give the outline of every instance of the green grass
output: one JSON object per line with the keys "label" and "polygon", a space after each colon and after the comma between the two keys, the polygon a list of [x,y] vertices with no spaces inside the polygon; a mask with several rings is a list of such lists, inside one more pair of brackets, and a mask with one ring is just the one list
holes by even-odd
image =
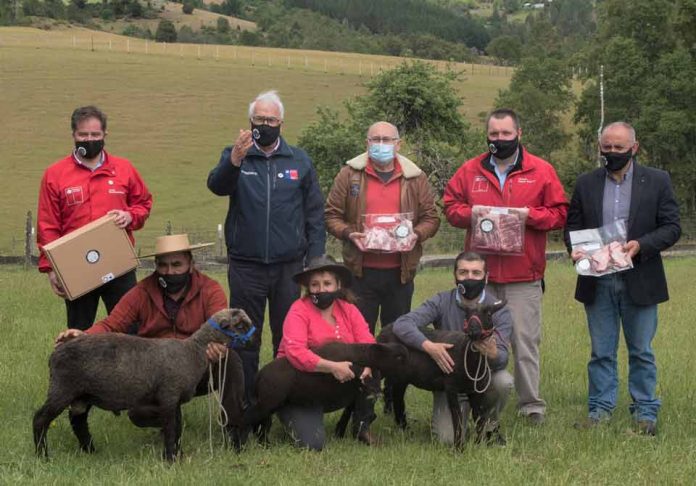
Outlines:
{"label": "green grass", "polygon": [[[370,69],[394,65],[403,59],[353,54],[225,46],[167,45],[133,39],[80,29],[47,32],[25,28],[0,28],[0,111],[4,125],[0,133],[0,169],[4,177],[0,194],[0,254],[23,254],[24,224],[27,210],[36,211],[38,187],[44,168],[71,151],[69,116],[75,107],[95,102],[110,116],[106,149],[133,161],[154,195],[153,211],[144,229],[136,234],[137,243],[143,250],[153,247],[155,236],[163,234],[167,221],[171,221],[175,230],[208,231],[212,237],[218,224],[224,221],[228,200],[212,195],[205,186],[207,174],[217,162],[223,147],[234,142],[239,129],[247,127],[247,103],[262,90],[277,88],[286,103],[285,136],[293,143],[304,126],[315,120],[318,105],[340,106],[344,99],[364,92],[363,84],[369,77]],[[510,76],[480,66],[460,65],[457,69],[466,69],[466,78],[456,86],[465,99],[464,113],[475,123],[479,112],[489,110],[499,89],[506,86]],[[95,51],[90,50],[93,38]]]}
{"label": "green grass", "polygon": [[[430,396],[426,392],[410,389],[406,399],[413,427],[407,434],[396,430],[391,419],[380,414],[373,428],[383,439],[383,446],[371,449],[348,439],[330,440],[324,453],[297,451],[288,444],[276,422],[272,431],[273,446],[266,450],[255,445],[239,455],[221,448],[216,432],[214,451],[209,452],[207,406],[204,398],[198,398],[184,406],[184,460],[170,468],[160,461],[161,441],[156,431],[136,429],[126,418],[95,410],[91,422],[98,452],[92,456],[79,453],[65,414],[56,420],[48,435],[52,458],[48,463],[34,458],[30,424],[32,413],[44,401],[48,377],[46,363],[54,336],[64,327],[64,305],[51,294],[44,276],[10,267],[0,270],[0,327],[4,333],[0,345],[1,421],[0,435],[0,483],[11,484],[168,484],[219,483],[272,485],[299,484],[670,484],[693,484],[696,425],[696,366],[692,358],[696,340],[693,328],[694,303],[691,292],[696,259],[670,259],[666,264],[672,299],[660,307],[660,328],[654,343],[659,367],[658,395],[663,399],[658,438],[637,437],[630,430],[626,384],[626,356],[623,343],[620,348],[620,402],[611,425],[595,431],[577,432],[571,423],[586,412],[586,362],[590,350],[582,306],[572,299],[575,277],[568,263],[550,263],[547,274],[542,350],[542,393],[548,403],[548,422],[541,428],[530,428],[514,415],[514,395],[503,415],[503,427],[509,441],[506,448],[467,447],[461,454],[429,440]],[[448,270],[429,270],[417,276],[414,306],[435,292],[452,285]],[[329,429],[337,421],[336,414],[326,418]],[[264,349],[264,362],[269,356],[267,344]],[[222,281],[222,272],[214,275]]]}

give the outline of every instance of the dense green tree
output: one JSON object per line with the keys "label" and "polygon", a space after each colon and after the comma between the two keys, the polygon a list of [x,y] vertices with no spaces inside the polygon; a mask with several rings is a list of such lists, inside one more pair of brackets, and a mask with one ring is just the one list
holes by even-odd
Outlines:
{"label": "dense green tree", "polygon": [[231,29],[229,21],[226,17],[218,17],[216,23],[216,29],[218,33],[225,34],[229,33]]}
{"label": "dense green tree", "polygon": [[696,76],[696,36],[692,27],[696,25],[696,2],[689,0],[670,1],[666,0],[606,0],[599,6],[597,35],[584,52],[584,59],[589,69],[584,88],[576,109],[575,119],[581,127],[579,131],[586,153],[591,154],[596,151],[596,139],[601,119],[598,80],[599,67],[604,66],[605,124],[617,120],[624,120],[634,125],[641,145],[640,159],[645,163],[669,170],[679,198],[689,214],[696,211],[696,153],[693,149],[696,139],[696,117],[694,110],[696,95],[694,80]]}
{"label": "dense green tree", "polygon": [[194,6],[193,2],[192,2],[185,0],[182,5],[182,12],[187,15],[191,15],[193,12],[195,7]]}
{"label": "dense green tree", "polygon": [[243,4],[241,0],[224,0],[220,5],[220,13],[231,16],[237,16],[242,13],[242,8]]}
{"label": "dense green tree", "polygon": [[171,43],[176,42],[177,38],[177,33],[174,25],[171,21],[164,19],[159,21],[155,35],[155,40],[159,42],[164,42]]}
{"label": "dense green tree", "polygon": [[366,84],[367,93],[345,103],[346,121],[341,121],[336,111],[320,108],[318,112],[320,119],[304,128],[298,143],[308,150],[315,163],[323,190],[327,191],[336,174],[344,162],[365,150],[365,134],[371,124],[379,120],[386,120],[396,125],[405,144],[401,151],[406,155],[415,159],[429,176],[437,191],[442,194],[445,184],[464,159],[480,151],[483,139],[480,135],[474,136],[468,124],[459,110],[463,100],[457,96],[452,84],[458,75],[450,71],[441,72],[431,65],[421,62],[407,62],[391,70],[381,73]]}
{"label": "dense green tree", "polygon": [[548,57],[546,58],[525,58],[513,74],[509,87],[500,93],[496,101],[496,107],[506,107],[514,109],[520,116],[525,146],[532,152],[546,159],[553,159],[553,153],[564,147],[571,138],[563,126],[563,114],[568,111],[573,100],[571,89],[571,74],[564,61]]}
{"label": "dense green tree", "polygon": [[506,63],[513,64],[517,63],[520,59],[522,51],[519,39],[510,35],[502,35],[492,39],[486,48],[486,53],[490,56],[496,58],[498,62],[502,64]]}

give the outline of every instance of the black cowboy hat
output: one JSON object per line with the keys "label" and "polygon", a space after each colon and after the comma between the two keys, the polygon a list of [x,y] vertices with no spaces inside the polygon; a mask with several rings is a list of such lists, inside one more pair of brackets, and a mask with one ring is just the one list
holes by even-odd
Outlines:
{"label": "black cowboy hat", "polygon": [[312,258],[303,270],[303,271],[296,273],[292,278],[295,282],[306,287],[309,275],[318,271],[328,271],[333,273],[337,276],[342,288],[347,288],[351,286],[352,282],[352,275],[349,269],[343,265],[337,262],[334,258],[329,255],[322,255],[322,256]]}

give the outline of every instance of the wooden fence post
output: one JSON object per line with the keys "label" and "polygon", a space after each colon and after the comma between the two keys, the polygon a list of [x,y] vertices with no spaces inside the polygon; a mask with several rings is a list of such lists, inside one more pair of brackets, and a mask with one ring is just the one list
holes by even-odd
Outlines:
{"label": "wooden fence post", "polygon": [[32,247],[34,230],[32,224],[32,214],[31,210],[27,212],[25,230],[25,251],[24,266],[25,270],[29,269],[31,265]]}
{"label": "wooden fence post", "polygon": [[218,256],[222,257],[224,254],[224,242],[223,225],[218,223],[217,228],[217,236]]}

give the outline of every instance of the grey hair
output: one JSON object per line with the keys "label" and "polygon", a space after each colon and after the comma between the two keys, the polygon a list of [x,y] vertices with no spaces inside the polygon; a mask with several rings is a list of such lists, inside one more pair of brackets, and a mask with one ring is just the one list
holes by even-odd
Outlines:
{"label": "grey hair", "polygon": [[381,124],[385,124],[388,125],[394,129],[396,133],[396,138],[399,139],[400,137],[398,128],[393,124],[386,121],[379,121],[374,123],[369,127],[367,131],[367,135],[369,135],[369,133],[373,128],[374,127]]}
{"label": "grey hair", "polygon": [[611,123],[607,125],[602,129],[601,136],[605,135],[605,132],[612,128],[621,127],[625,129],[629,132],[630,138],[632,143],[635,143],[636,139],[636,135],[635,130],[629,123],[622,121],[617,121]]}
{"label": "grey hair", "polygon": [[248,112],[249,120],[253,117],[255,106],[257,102],[267,102],[275,104],[279,108],[280,116],[281,120],[284,119],[284,106],[276,90],[272,90],[260,93],[249,105]]}

